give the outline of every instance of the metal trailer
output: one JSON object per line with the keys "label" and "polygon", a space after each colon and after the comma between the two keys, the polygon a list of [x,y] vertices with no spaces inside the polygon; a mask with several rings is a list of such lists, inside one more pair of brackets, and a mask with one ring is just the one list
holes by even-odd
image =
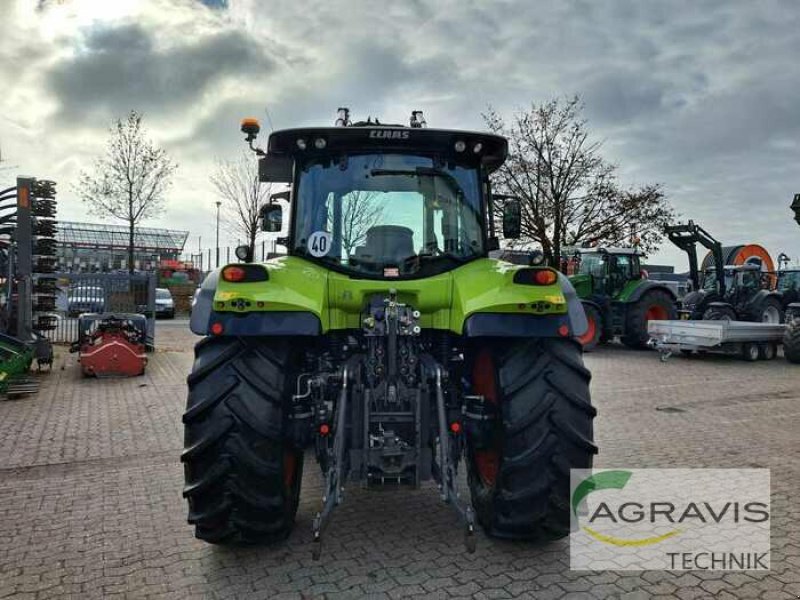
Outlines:
{"label": "metal trailer", "polygon": [[782,342],[785,329],[785,324],[777,324],[723,320],[715,321],[663,320],[653,320],[648,323],[648,331],[651,345],[658,350],[662,361],[666,361],[676,351],[686,355],[709,352],[738,355],[746,361],[770,360],[776,357],[778,345]]}

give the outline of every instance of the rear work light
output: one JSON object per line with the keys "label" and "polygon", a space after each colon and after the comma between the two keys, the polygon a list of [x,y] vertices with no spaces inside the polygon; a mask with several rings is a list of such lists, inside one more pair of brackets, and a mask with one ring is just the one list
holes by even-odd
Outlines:
{"label": "rear work light", "polygon": [[267,270],[261,266],[250,264],[241,264],[237,265],[230,265],[223,268],[221,274],[223,280],[227,282],[237,283],[266,281],[269,279]]}
{"label": "rear work light", "polygon": [[558,279],[558,275],[556,271],[548,268],[542,268],[540,269],[521,269],[516,272],[514,276],[514,283],[528,285],[534,285],[547,286],[555,284]]}

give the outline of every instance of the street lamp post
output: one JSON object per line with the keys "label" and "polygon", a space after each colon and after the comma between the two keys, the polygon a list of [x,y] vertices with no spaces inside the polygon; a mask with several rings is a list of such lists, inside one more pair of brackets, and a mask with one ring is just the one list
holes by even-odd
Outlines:
{"label": "street lamp post", "polygon": [[216,209],[217,207],[216,216],[216,267],[219,268],[220,262],[220,254],[219,233],[220,215],[220,211],[221,201],[216,201]]}

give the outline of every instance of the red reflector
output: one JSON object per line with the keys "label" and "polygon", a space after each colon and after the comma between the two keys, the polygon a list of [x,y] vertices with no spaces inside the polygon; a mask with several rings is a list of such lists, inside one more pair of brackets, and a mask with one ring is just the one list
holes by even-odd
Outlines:
{"label": "red reflector", "polygon": [[461,430],[461,424],[458,422],[455,422],[451,423],[450,428],[453,433],[458,434]]}
{"label": "red reflector", "polygon": [[550,270],[539,270],[535,272],[534,279],[535,283],[541,285],[551,285],[555,283],[557,279],[557,276],[555,272]]}
{"label": "red reflector", "polygon": [[216,322],[211,325],[211,333],[215,335],[220,335],[223,333],[224,329],[222,323]]}
{"label": "red reflector", "polygon": [[227,266],[222,271],[222,276],[223,280],[230,282],[240,282],[245,280],[247,274],[244,268],[236,266]]}
{"label": "red reflector", "polygon": [[569,328],[567,325],[563,324],[559,326],[558,330],[558,334],[563,337],[565,337],[569,335]]}
{"label": "red reflector", "polygon": [[327,436],[330,432],[330,428],[328,424],[324,423],[319,426],[319,431],[320,435],[325,436]]}

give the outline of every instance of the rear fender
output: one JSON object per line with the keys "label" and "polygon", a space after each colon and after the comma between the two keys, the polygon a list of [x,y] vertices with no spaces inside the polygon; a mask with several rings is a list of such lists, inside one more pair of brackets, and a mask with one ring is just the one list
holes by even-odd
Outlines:
{"label": "rear fender", "polygon": [[707,304],[705,310],[708,310],[712,308],[722,308],[726,309],[735,310],[732,304],[725,302],[717,301],[715,302],[711,302]]}
{"label": "rear fender", "polygon": [[759,309],[767,300],[771,299],[775,300],[778,304],[782,304],[782,298],[780,294],[762,289],[755,293],[751,299],[746,303],[747,309]]}
{"label": "rear fender", "polygon": [[674,303],[678,300],[674,292],[669,287],[656,283],[645,280],[642,280],[640,284],[628,295],[626,302],[630,303],[637,302],[644,294],[654,290],[657,290],[665,293],[671,298]]}
{"label": "rear fender", "polygon": [[319,335],[322,331],[322,324],[318,314],[309,310],[265,310],[248,312],[214,311],[214,303],[220,284],[219,276],[221,268],[210,273],[203,281],[191,314],[190,330],[197,335],[220,335],[212,331],[212,324],[221,327],[221,335],[232,336],[300,335],[307,336]]}
{"label": "rear fender", "polygon": [[209,273],[201,284],[201,287],[192,310],[190,321],[190,330],[197,335],[207,335],[209,332],[210,320],[213,309],[213,301],[217,286],[220,269],[218,269]]}
{"label": "rear fender", "polygon": [[464,337],[576,337],[585,334],[588,328],[588,324],[582,304],[568,278],[559,272],[558,284],[567,304],[567,314],[540,315],[482,312],[474,313],[465,319],[463,329]]}

